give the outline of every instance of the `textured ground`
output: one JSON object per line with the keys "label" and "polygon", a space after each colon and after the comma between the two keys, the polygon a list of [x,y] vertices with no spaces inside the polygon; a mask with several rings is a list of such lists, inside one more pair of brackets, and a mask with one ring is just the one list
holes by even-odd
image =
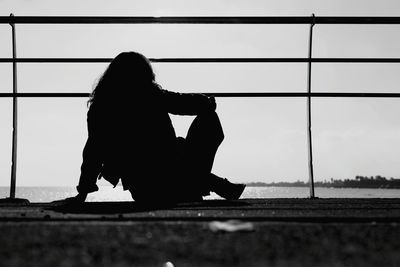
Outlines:
{"label": "textured ground", "polygon": [[[234,202],[212,201],[174,207],[146,210],[129,202],[117,203],[87,203],[82,207],[55,207],[50,204],[33,204],[25,206],[0,205],[0,266],[163,266],[167,262],[171,262],[170,266],[400,266],[400,199],[270,199],[268,200],[242,200]],[[246,231],[227,232],[222,229],[214,231],[210,228],[213,221],[224,221],[237,218],[243,223],[250,222],[252,227]]]}

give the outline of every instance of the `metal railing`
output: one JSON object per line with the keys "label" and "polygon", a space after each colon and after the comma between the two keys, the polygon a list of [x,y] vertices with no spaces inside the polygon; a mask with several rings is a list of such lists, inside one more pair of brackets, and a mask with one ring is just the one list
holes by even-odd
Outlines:
{"label": "metal railing", "polygon": [[17,115],[17,99],[21,97],[63,97],[88,97],[90,93],[17,93],[17,63],[103,63],[110,62],[112,58],[17,58],[16,53],[16,47],[15,24],[306,24],[310,25],[310,31],[308,49],[309,54],[307,58],[150,58],[150,62],[159,63],[308,63],[307,82],[307,92],[271,92],[205,93],[217,97],[307,97],[307,128],[309,163],[308,169],[309,173],[310,197],[314,199],[314,185],[312,151],[312,140],[311,97],[330,97],[391,98],[400,98],[400,93],[353,93],[331,92],[312,92],[311,87],[312,74],[311,69],[312,63],[400,63],[400,58],[312,58],[313,29],[315,24],[400,24],[400,17],[318,17],[313,15],[309,17],[214,17],[110,17],[66,16],[14,16],[0,16],[0,24],[10,24],[12,29],[13,58],[0,58],[0,63],[13,63],[13,93],[0,93],[0,97],[13,98],[13,135],[10,198],[15,198],[16,177]]}

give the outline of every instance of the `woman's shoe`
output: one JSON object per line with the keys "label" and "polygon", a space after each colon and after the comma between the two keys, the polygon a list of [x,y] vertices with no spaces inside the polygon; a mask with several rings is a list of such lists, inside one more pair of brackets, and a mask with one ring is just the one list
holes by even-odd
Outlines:
{"label": "woman's shoe", "polygon": [[227,200],[235,200],[239,199],[243,192],[246,186],[245,184],[241,184],[231,183],[228,179],[217,177],[217,178],[213,187],[213,191],[220,196],[226,199]]}

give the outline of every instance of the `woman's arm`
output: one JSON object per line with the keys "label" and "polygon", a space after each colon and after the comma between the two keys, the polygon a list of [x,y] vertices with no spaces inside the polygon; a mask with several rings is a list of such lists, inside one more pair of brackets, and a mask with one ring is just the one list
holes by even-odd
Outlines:
{"label": "woman's arm", "polygon": [[88,115],[88,139],[83,150],[83,161],[81,167],[81,173],[78,186],[77,187],[79,194],[87,194],[93,192],[98,191],[98,188],[96,184],[97,179],[100,173],[102,164],[100,147],[98,137],[96,136],[100,133],[94,134],[95,130],[95,122],[93,117],[92,119],[92,110],[89,110]]}
{"label": "woman's arm", "polygon": [[96,184],[97,178],[100,173],[101,166],[101,162],[98,157],[98,154],[95,148],[95,142],[89,137],[84,148],[83,153],[83,161],[81,167],[81,173],[78,186],[77,185],[77,190],[79,194],[87,194],[93,192],[98,191],[98,188]]}

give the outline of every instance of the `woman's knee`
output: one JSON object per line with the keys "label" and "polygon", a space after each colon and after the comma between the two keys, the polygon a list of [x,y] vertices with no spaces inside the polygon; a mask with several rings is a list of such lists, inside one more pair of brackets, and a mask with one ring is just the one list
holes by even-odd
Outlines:
{"label": "woman's knee", "polygon": [[196,116],[196,117],[191,125],[189,129],[187,138],[191,138],[191,137],[199,135],[204,137],[205,136],[212,136],[221,143],[224,138],[224,134],[222,126],[219,118],[216,112],[215,111],[211,111],[211,112],[202,113]]}

